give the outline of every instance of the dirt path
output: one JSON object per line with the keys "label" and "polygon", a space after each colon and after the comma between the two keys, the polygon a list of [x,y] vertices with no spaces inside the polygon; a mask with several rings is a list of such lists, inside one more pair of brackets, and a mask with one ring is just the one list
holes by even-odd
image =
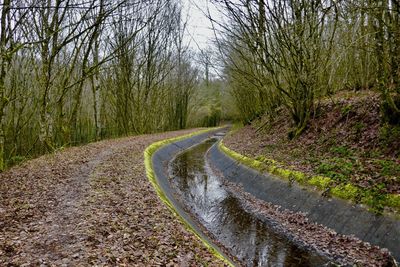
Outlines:
{"label": "dirt path", "polygon": [[142,136],[103,141],[85,146],[72,148],[33,160],[0,175],[0,266],[83,266],[87,265],[176,266],[223,265],[190,233],[176,220],[158,199],[145,174],[143,159],[143,151],[150,144],[158,140],[185,134],[194,130]]}

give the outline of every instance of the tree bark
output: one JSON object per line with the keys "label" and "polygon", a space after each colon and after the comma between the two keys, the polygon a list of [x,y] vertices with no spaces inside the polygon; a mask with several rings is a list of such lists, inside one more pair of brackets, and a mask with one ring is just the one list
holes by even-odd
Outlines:
{"label": "tree bark", "polygon": [[7,63],[7,36],[6,32],[7,28],[7,17],[10,11],[10,4],[11,0],[5,0],[3,1],[0,26],[1,27],[0,40],[0,61],[1,59],[0,68],[0,171],[3,171],[5,167],[5,148],[4,150],[5,142],[5,131],[4,112],[5,106],[6,108],[7,100],[5,94],[5,83]]}

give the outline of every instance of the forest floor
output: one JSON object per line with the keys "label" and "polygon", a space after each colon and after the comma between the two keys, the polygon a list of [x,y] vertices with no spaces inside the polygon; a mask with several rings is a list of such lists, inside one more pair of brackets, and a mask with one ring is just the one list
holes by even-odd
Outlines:
{"label": "forest floor", "polygon": [[361,91],[359,92],[342,92],[330,98],[322,100],[317,106],[307,129],[297,138],[289,141],[288,134],[291,126],[288,115],[282,110],[278,111],[277,118],[272,121],[265,117],[239,129],[224,139],[224,144],[229,148],[243,155],[257,159],[273,159],[285,168],[302,172],[309,176],[321,176],[328,177],[334,181],[334,185],[349,183],[367,192],[375,209],[381,210],[386,207],[380,206],[380,197],[385,194],[400,195],[400,126],[392,126],[382,123],[380,116],[379,95],[372,91]]}
{"label": "forest floor", "polygon": [[156,141],[189,133],[197,129],[108,140],[79,147],[70,148],[29,161],[0,174],[0,266],[80,266],[85,265],[110,266],[224,266],[223,262],[215,258],[207,248],[174,217],[158,198],[145,173],[143,152],[147,146]]}

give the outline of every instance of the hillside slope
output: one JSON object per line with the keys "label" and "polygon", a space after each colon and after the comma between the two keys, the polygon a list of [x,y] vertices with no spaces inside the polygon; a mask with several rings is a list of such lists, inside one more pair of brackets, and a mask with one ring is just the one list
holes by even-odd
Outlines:
{"label": "hillside slope", "polygon": [[[368,192],[370,205],[379,210],[383,209],[379,200],[384,194],[398,195],[400,191],[400,127],[387,125],[382,122],[379,115],[380,103],[378,95],[371,91],[363,91],[359,92],[343,92],[319,103],[307,129],[298,139],[289,140],[288,135],[290,124],[287,114],[280,113],[272,122],[263,118],[233,133],[224,140],[224,144],[231,149],[241,154],[261,160],[270,159],[277,161],[280,166],[305,173],[309,176],[320,176],[329,177],[333,182],[331,186],[350,183],[358,188]],[[358,195],[353,197],[356,202],[360,201],[363,196]]]}

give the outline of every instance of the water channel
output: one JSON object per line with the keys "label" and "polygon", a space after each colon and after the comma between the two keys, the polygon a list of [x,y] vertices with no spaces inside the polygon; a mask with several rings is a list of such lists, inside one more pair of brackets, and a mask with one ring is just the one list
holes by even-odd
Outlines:
{"label": "water channel", "polygon": [[325,266],[329,264],[327,259],[294,244],[282,235],[275,232],[265,223],[259,219],[255,215],[245,211],[237,198],[224,189],[221,178],[214,174],[207,161],[206,156],[208,149],[217,142],[218,138],[213,138],[190,149],[177,156],[169,165],[170,182],[178,198],[198,221],[227,249],[229,253],[238,259],[246,266]]}

